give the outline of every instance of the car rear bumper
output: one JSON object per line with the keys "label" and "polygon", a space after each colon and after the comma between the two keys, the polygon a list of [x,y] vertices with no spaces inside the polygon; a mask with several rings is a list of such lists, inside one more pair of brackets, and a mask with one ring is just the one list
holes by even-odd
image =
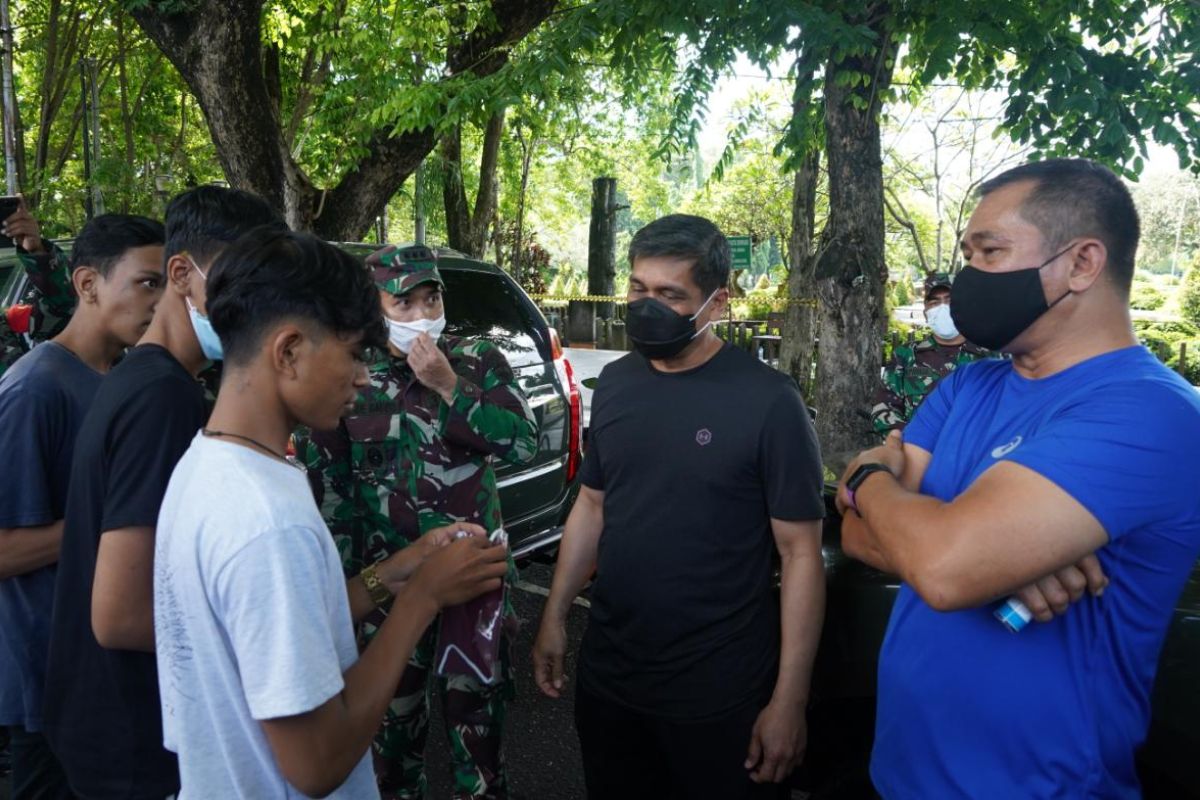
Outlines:
{"label": "car rear bumper", "polygon": [[510,521],[506,519],[505,526],[509,532],[513,558],[519,563],[532,560],[551,561],[556,557],[558,545],[562,537],[566,519],[578,494],[579,485],[577,479],[567,487],[557,502],[545,507],[526,517]]}

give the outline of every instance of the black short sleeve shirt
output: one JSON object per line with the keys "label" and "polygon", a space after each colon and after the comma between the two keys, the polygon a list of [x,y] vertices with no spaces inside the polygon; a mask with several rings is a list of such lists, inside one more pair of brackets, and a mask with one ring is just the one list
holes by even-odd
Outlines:
{"label": "black short sleeve shirt", "polygon": [[660,373],[638,354],[630,354],[605,368],[593,398],[589,444],[581,478],[585,485],[604,492],[604,527],[600,540],[589,627],[582,646],[579,680],[592,692],[634,710],[680,719],[714,717],[769,694],[778,664],[778,598],[770,583],[774,542],[769,519],[810,520],[824,517],[820,453],[809,417],[794,381],[742,351],[727,345],[703,366],[685,373]]}
{"label": "black short sleeve shirt", "polygon": [[45,733],[64,768],[73,789],[84,796],[131,797],[164,797],[179,791],[179,779],[175,756],[164,749],[155,654],[101,648],[91,628],[91,598],[99,542],[105,531],[127,527],[154,526],[171,472],[208,416],[201,386],[166,349],[153,345],[137,346],[104,378],[80,429],[75,449],[53,613],[44,714]]}

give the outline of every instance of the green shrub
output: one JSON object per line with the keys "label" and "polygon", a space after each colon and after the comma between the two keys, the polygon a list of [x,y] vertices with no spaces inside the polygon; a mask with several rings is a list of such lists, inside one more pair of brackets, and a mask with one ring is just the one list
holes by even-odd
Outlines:
{"label": "green shrub", "polygon": [[1198,255],[1185,275],[1177,295],[1180,316],[1192,323],[1200,325],[1200,255]]}
{"label": "green shrub", "polygon": [[1140,341],[1171,369],[1178,369],[1181,344],[1187,343],[1186,363],[1182,373],[1187,380],[1194,384],[1200,384],[1200,327],[1187,321],[1159,323],[1148,321],[1135,321],[1134,330]]}
{"label": "green shrub", "polygon": [[775,310],[776,295],[770,290],[760,290],[756,288],[747,294],[745,299],[746,315],[741,319],[766,320],[769,314]]}
{"label": "green shrub", "polygon": [[1144,282],[1139,282],[1132,288],[1130,299],[1130,307],[1135,309],[1152,311],[1161,309],[1166,302],[1167,296],[1163,292]]}
{"label": "green shrub", "polygon": [[885,364],[891,360],[895,343],[905,344],[919,336],[915,327],[899,321],[889,316],[887,332],[883,344],[883,360]]}

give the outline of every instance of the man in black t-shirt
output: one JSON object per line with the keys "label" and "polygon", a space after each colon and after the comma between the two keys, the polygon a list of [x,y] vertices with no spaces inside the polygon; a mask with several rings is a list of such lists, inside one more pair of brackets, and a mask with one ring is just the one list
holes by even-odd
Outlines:
{"label": "man in black t-shirt", "polygon": [[[824,608],[824,579],[820,548],[820,521],[824,511],[820,457],[813,430],[794,380],[721,341],[709,328],[728,302],[729,246],[717,227],[702,218],[673,214],[644,227],[631,241],[627,333],[637,351],[605,367],[593,399],[590,435],[579,498],[570,515],[533,654],[536,680],[544,693],[557,698],[563,686],[564,621],[571,602],[594,571],[590,620],[581,648],[575,712],[589,796],[592,800],[675,797],[692,800],[776,797],[805,750],[805,707]],[[771,585],[772,548],[782,560],[782,590],[776,599]]]}
{"label": "man in black t-shirt", "polygon": [[164,798],[180,790],[176,758],[164,749],[154,646],[152,569],[155,523],[171,472],[208,415],[203,392],[195,377],[205,364],[221,357],[220,344],[204,314],[206,271],[224,247],[259,224],[286,226],[262,199],[246,192],[204,185],[174,198],[166,213],[165,289],[147,333],[100,385],[79,432],[73,462],[53,610],[43,720],[47,738],[63,766],[73,791],[83,798]]}

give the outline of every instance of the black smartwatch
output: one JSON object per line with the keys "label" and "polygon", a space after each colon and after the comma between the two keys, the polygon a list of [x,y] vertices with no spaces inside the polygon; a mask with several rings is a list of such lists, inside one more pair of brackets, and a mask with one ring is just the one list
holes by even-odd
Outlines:
{"label": "black smartwatch", "polygon": [[860,513],[855,502],[855,492],[870,475],[877,472],[884,472],[895,477],[894,473],[883,463],[864,463],[857,468],[846,482],[846,493],[849,500],[849,505],[856,513]]}

